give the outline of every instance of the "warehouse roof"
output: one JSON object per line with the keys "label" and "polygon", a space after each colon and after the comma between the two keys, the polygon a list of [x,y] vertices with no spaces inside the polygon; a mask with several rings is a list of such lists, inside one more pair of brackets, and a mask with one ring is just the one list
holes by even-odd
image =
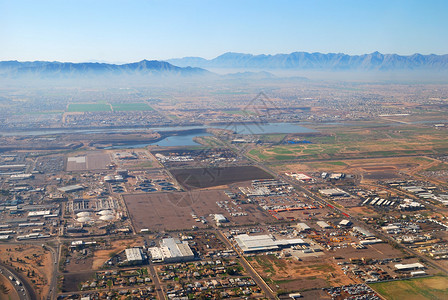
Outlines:
{"label": "warehouse roof", "polygon": [[59,191],[67,193],[70,192],[78,191],[84,189],[84,187],[80,185],[69,185],[71,186],[67,186],[59,188],[58,189]]}
{"label": "warehouse roof", "polygon": [[424,265],[420,263],[413,263],[411,264],[395,264],[395,268],[399,270],[406,270],[419,269],[424,268]]}
{"label": "warehouse roof", "polygon": [[271,235],[262,235],[250,236],[246,234],[241,234],[236,236],[235,235],[235,240],[238,244],[241,249],[245,252],[262,251],[272,250],[276,250],[282,247],[295,245],[302,244],[306,244],[306,242],[301,239],[287,239],[277,240]]}
{"label": "warehouse roof", "polygon": [[128,248],[130,249],[126,249],[125,252],[127,259],[127,261],[132,262],[139,261],[143,261],[142,253],[140,248]]}

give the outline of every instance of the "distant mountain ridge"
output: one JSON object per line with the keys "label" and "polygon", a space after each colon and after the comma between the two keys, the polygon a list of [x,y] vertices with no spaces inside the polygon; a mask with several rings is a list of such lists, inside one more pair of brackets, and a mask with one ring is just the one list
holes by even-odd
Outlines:
{"label": "distant mountain ridge", "polygon": [[383,54],[376,52],[360,55],[349,55],[341,53],[330,53],[326,54],[320,53],[296,52],[288,54],[264,55],[255,55],[249,54],[228,52],[210,60],[198,57],[189,57],[166,60],[177,66],[184,67],[188,66],[206,68],[242,68],[265,69],[291,69],[328,70],[378,70],[382,71],[393,70],[448,70],[448,54],[444,55],[437,55],[433,54],[427,55],[415,54],[408,56],[404,56],[396,54]]}
{"label": "distant mountain ridge", "polygon": [[167,62],[154,60],[143,60],[139,62],[124,64],[88,63],[53,62],[41,61],[28,62],[8,61],[0,61],[0,75],[11,77],[19,77],[25,75],[49,77],[66,77],[92,75],[133,75],[137,74],[142,75],[176,75],[180,76],[201,75],[212,74],[208,71],[200,68],[192,67],[181,67],[175,66]]}

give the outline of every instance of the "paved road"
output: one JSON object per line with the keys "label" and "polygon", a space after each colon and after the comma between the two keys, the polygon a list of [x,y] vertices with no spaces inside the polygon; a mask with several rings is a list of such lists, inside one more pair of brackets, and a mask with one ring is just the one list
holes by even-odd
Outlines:
{"label": "paved road", "polygon": [[256,271],[247,261],[240,251],[233,245],[223,233],[218,230],[216,230],[217,233],[221,238],[224,242],[228,248],[232,248],[239,256],[239,260],[245,269],[251,276],[257,284],[263,291],[266,297],[270,299],[278,299],[275,292],[271,289]]}
{"label": "paved road", "polygon": [[56,251],[53,247],[51,247],[47,245],[45,247],[50,251],[52,255],[52,259],[53,273],[50,283],[48,297],[46,298],[50,300],[58,298],[57,297],[57,281],[59,274],[58,270],[59,252],[59,246],[56,247]]}
{"label": "paved road", "polygon": [[153,264],[151,263],[148,268],[154,280],[155,288],[156,291],[159,299],[165,299],[163,290],[157,273],[155,269]]}
{"label": "paved road", "polygon": [[[22,276],[16,273],[8,266],[6,266],[2,264],[0,264],[0,270],[5,277],[9,280],[10,276],[14,278],[14,281],[12,281],[12,284],[14,288],[18,294],[21,300],[26,300],[37,299],[33,289],[32,288],[24,279]],[[17,284],[15,280],[17,280],[20,282],[20,285]]]}

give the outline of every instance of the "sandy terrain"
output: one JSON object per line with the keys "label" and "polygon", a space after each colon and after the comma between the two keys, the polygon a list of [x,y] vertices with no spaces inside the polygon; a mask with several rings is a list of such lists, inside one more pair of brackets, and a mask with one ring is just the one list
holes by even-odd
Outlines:
{"label": "sandy terrain", "polygon": [[[48,285],[51,280],[53,263],[51,255],[49,251],[43,249],[42,247],[30,245],[0,245],[0,256],[3,261],[18,269],[23,276],[24,277],[29,279],[29,283],[34,287],[36,293],[40,299],[44,299],[48,293],[49,285]],[[36,283],[31,283],[33,279]],[[33,271],[35,275],[32,275]]]}
{"label": "sandy terrain", "polygon": [[113,253],[117,254],[123,251],[127,248],[132,247],[136,245],[141,245],[141,242],[137,239],[134,239],[130,240],[124,240],[112,241],[110,249],[102,250],[98,250],[94,252],[94,254],[92,266],[92,270],[97,270],[102,267],[105,262],[110,258],[111,253]]}
{"label": "sandy terrain", "polygon": [[228,201],[229,199],[222,190],[212,189],[208,190],[198,190],[187,192],[138,194],[128,195],[123,196],[135,229],[138,233],[141,229],[146,228],[152,231],[158,231],[178,229],[191,229],[193,225],[203,229],[207,225],[196,221],[192,216],[194,213],[197,217],[204,216],[208,222],[214,224],[211,214],[222,214],[231,222],[228,224],[244,224],[266,220],[271,220],[271,217],[257,206],[252,204],[243,205],[244,211],[249,214],[243,218],[233,217],[225,210],[216,204],[217,201]]}
{"label": "sandy terrain", "polygon": [[1,274],[0,275],[0,300],[16,300],[20,299],[19,296],[16,291],[11,282],[8,278]]}
{"label": "sandy terrain", "polygon": [[321,258],[307,258],[302,261],[298,261],[294,258],[282,259],[278,259],[271,255],[261,255],[256,257],[251,257],[250,262],[261,276],[265,279],[274,290],[279,291],[300,291],[312,289],[343,285],[356,283],[355,281],[344,274],[338,266],[331,259]]}

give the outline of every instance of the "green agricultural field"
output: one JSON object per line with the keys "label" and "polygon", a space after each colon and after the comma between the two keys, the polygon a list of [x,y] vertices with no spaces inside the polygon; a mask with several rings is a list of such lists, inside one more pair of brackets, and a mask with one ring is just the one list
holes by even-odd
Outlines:
{"label": "green agricultural field", "polygon": [[[332,159],[340,161],[346,159],[361,158],[397,157],[404,156],[435,155],[444,154],[448,149],[448,141],[446,138],[446,132],[442,132],[431,128],[420,128],[413,125],[404,125],[399,128],[395,127],[374,127],[370,128],[362,127],[341,126],[328,129],[321,135],[307,137],[314,144],[288,145],[273,145],[259,146],[248,153],[258,160],[271,162],[297,159],[302,160],[309,160],[320,159],[325,160]],[[392,139],[390,135],[395,135]]]}
{"label": "green agricultural field", "polygon": [[114,103],[116,104],[112,104],[113,110],[116,111],[149,111],[153,110],[148,104],[144,103]]}
{"label": "green agricultural field", "polygon": [[42,115],[59,114],[64,113],[64,111],[60,110],[56,110],[52,111],[34,111],[26,112],[26,114],[33,115]]}
{"label": "green agricultural field", "polygon": [[375,283],[370,285],[373,289],[385,298],[391,300],[399,300],[403,299],[410,300],[439,299],[448,299],[448,277],[444,276],[435,276],[431,277],[419,278],[404,280],[379,283]]}
{"label": "green agricultural field", "polygon": [[67,112],[98,112],[111,111],[111,108],[109,104],[105,103],[73,103],[68,105]]}

